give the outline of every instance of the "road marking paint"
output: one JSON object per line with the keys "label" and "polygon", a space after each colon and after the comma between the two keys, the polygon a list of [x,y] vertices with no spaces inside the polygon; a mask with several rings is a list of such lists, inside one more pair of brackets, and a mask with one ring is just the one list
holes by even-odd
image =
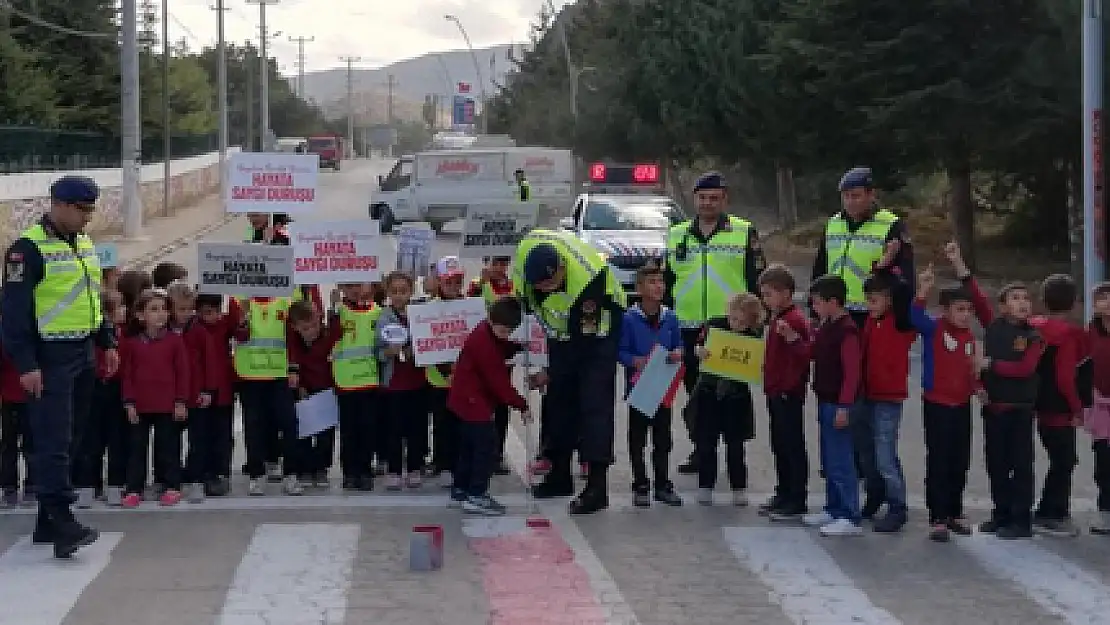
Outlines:
{"label": "road marking paint", "polygon": [[494,519],[464,519],[463,532],[468,538],[468,545],[481,563],[483,582],[491,610],[491,625],[512,625],[544,622],[547,615],[558,614],[565,622],[586,625],[599,625],[636,623],[635,617],[628,618],[603,604],[590,574],[577,549],[566,541],[561,528],[532,529],[527,526],[525,517],[503,517]]}
{"label": "road marking paint", "polygon": [[875,606],[809,533],[800,529],[726,527],[724,531],[725,540],[737,558],[768,587],[772,599],[795,625],[814,623],[851,623],[865,625],[900,625],[901,621],[885,610]]}
{"label": "road marking paint", "polygon": [[344,623],[348,596],[361,528],[354,524],[305,523],[301,524],[262,524],[257,527],[251,542],[237,569],[220,615],[218,625],[255,625],[259,623]]}
{"label": "road marking paint", "polygon": [[110,562],[112,553],[123,537],[123,533],[102,533],[97,541],[79,551],[69,560],[53,559],[52,546],[34,546],[28,536],[20,539],[0,557],[0,625],[60,625],[88,586],[100,575]]}
{"label": "road marking paint", "polygon": [[1062,619],[1071,625],[1086,625],[1105,622],[1110,614],[1110,593],[1106,581],[1061,557],[1039,546],[1032,540],[1006,541],[990,535],[977,534],[957,541],[958,545],[975,558],[978,563],[991,573],[1013,582],[1022,589],[1025,595],[1048,612]]}
{"label": "road marking paint", "polygon": [[[554,504],[541,504],[538,510],[552,522],[554,527],[574,553],[576,562],[585,572],[595,596],[608,613],[607,623],[618,625],[639,625],[639,621],[617,584],[594,551],[574,520],[569,517],[562,501]],[[515,428],[510,428],[506,441],[505,453],[507,462],[524,484],[528,483],[528,464],[531,459],[528,454],[534,447],[527,448]],[[631,497],[625,497],[627,504],[611,496],[611,504],[626,504],[621,507],[631,507]],[[537,427],[531,426],[526,428],[527,436],[538,436]],[[525,505],[535,504],[533,500],[525,494]],[[538,415],[538,409],[532,412]]]}

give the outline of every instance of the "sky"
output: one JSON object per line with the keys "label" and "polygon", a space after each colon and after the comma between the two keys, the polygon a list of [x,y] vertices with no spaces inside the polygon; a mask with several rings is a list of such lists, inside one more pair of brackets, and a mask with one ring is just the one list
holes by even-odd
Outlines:
{"label": "sky", "polygon": [[[546,0],[271,0],[267,10],[267,28],[273,35],[268,53],[277,58],[285,75],[296,74],[298,44],[289,38],[314,37],[314,41],[305,44],[305,69],[310,72],[342,66],[341,56],[362,57],[359,66],[374,68],[429,52],[465,49],[466,44],[456,25],[443,17],[449,13],[458,17],[476,48],[499,44],[527,42],[529,35],[529,24],[534,21]],[[170,38],[174,42],[184,37],[190,48],[198,49],[217,42],[217,19],[214,0],[169,0]],[[226,0],[225,35],[229,42],[258,41],[259,6],[244,0]],[[553,0],[558,10],[569,0]],[[161,2],[153,0],[154,7],[160,8]]]}

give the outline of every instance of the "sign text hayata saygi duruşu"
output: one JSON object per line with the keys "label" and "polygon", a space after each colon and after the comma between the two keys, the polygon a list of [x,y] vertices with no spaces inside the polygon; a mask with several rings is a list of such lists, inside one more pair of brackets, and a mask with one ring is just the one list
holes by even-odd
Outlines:
{"label": "sign text hayata saygi duru\u015fu", "polygon": [[421,352],[442,351],[452,349],[460,349],[469,333],[468,322],[463,318],[459,318],[429,323],[432,337],[417,339],[416,349]]}
{"label": "sign text hayata saygi duru\u015fu", "polygon": [[313,243],[313,257],[296,257],[296,272],[351,271],[372,271],[378,269],[378,255],[360,255],[354,240],[346,241],[317,241]]}
{"label": "sign text hayata saygi duru\u015fu", "polygon": [[232,190],[232,199],[236,200],[298,202],[312,202],[315,198],[315,188],[297,187],[294,174],[282,172],[252,172],[251,177],[251,186],[235,186]]}

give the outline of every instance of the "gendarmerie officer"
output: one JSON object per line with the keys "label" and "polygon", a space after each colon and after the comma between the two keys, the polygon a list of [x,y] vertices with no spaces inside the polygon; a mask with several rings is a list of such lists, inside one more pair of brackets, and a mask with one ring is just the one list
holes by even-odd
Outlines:
{"label": "gendarmerie officer", "polygon": [[35,544],[53,543],[55,557],[66,558],[98,538],[98,531],[78,523],[70,508],[75,499],[71,481],[71,449],[75,449],[88,419],[94,381],[94,343],[105,350],[105,366],[113,373],[119,366],[114,329],[101,313],[101,270],[92,240],[83,232],[95,209],[99,189],[93,179],[77,176],[64,176],[51,185],[51,203],[48,213],[36,224],[24,231],[8,250],[5,259],[4,284],[0,300],[3,345],[20,373],[20,384],[28,395],[28,413],[35,445],[29,460],[30,472],[36,485],[39,510],[32,539]]}
{"label": "gendarmerie officer", "polygon": [[535,386],[548,386],[545,397],[547,452],[552,463],[551,471],[533,492],[538,499],[573,495],[571,457],[577,443],[581,460],[588,464],[587,485],[580,495],[571,502],[569,510],[571,514],[589,514],[607,507],[607,470],[613,461],[615,384],[619,327],[627,301],[623,289],[612,275],[605,261],[596,250],[567,232],[540,229],[529,232],[518,245],[514,267],[514,289],[546,331],[550,366],[532,380]]}

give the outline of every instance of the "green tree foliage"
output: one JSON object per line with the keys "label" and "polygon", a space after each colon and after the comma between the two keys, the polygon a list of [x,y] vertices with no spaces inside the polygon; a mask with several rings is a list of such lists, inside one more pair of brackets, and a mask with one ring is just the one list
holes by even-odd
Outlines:
{"label": "green tree foliage", "polygon": [[984,202],[975,181],[987,175],[1006,196],[993,204],[1011,210],[1041,238],[1067,238],[1066,205],[1074,201],[1080,158],[1079,4],[1036,0],[879,2],[863,0],[579,0],[556,17],[565,26],[574,65],[597,68],[581,76],[576,119],[569,111],[570,80],[555,20],[541,13],[531,45],[489,107],[491,131],[507,132],[523,143],[569,146],[588,157],[673,159],[688,162],[707,158],[724,164],[746,163],[822,181],[823,187],[849,166],[870,163],[890,191],[912,176],[945,172],[951,187],[947,205],[958,234],[970,254],[974,209]]}

